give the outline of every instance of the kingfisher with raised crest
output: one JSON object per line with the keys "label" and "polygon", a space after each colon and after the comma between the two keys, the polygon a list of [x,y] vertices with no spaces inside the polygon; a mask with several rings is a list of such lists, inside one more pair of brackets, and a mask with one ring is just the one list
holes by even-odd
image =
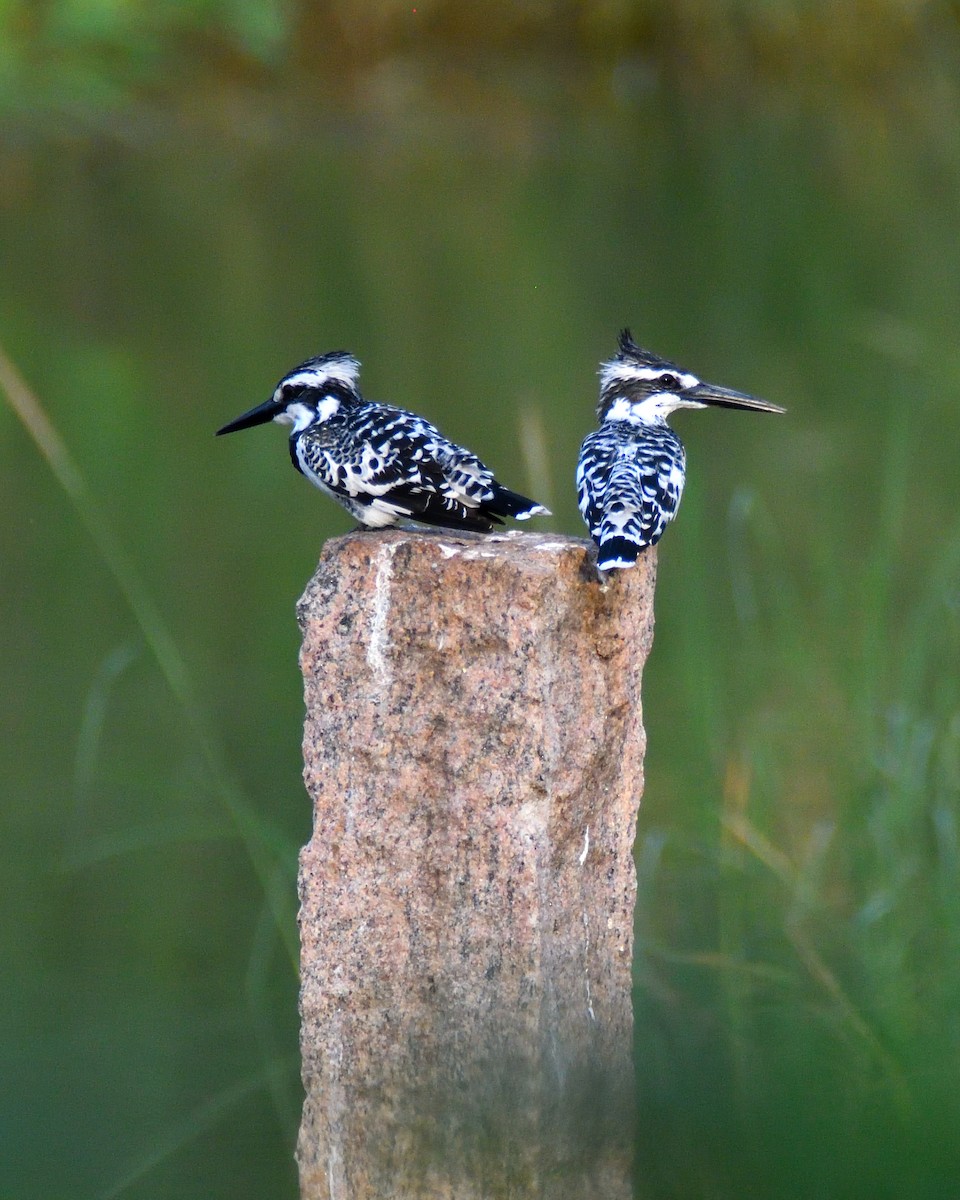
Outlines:
{"label": "kingfisher with raised crest", "polygon": [[619,336],[619,354],[600,368],[600,388],[597,412],[601,427],[587,436],[581,447],[576,476],[579,509],[598,548],[597,567],[602,571],[632,567],[643,549],[657,543],[679,507],[685,480],[685,450],[678,436],[667,426],[667,417],[678,408],[720,407],[784,414],[785,409],[744,393],[704,382],[676,364],[638,346],[627,328]]}
{"label": "kingfisher with raised crest", "polygon": [[550,513],[545,507],[501,485],[476,455],[444,437],[429,421],[411,412],[389,405],[365,400],[358,387],[359,362],[347,351],[334,351],[306,360],[279,380],[271,398],[217,430],[218,436],[272,421],[291,426],[289,446],[293,466],[321,490],[344,506],[363,527],[380,528],[410,521],[449,529],[488,532],[509,517],[519,520]]}

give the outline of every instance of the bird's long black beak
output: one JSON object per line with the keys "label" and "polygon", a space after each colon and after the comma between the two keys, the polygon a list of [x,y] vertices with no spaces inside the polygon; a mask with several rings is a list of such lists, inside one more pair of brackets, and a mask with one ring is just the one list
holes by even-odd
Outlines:
{"label": "bird's long black beak", "polygon": [[245,413],[225,425],[217,431],[217,436],[252,427],[272,420],[282,409],[282,405],[271,399]]}
{"label": "bird's long black beak", "polygon": [[684,398],[703,405],[784,414],[785,409],[748,394],[706,383],[700,383],[683,394]]}

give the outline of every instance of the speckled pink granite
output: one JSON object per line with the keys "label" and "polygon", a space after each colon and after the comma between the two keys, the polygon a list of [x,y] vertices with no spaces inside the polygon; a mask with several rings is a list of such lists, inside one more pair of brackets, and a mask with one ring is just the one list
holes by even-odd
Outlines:
{"label": "speckled pink granite", "polygon": [[306,1094],[298,1151],[302,1195],[310,1200],[513,1197],[627,1199],[632,1134],[631,967],[635,875],[631,853],[643,783],[641,672],[652,642],[655,553],[601,583],[589,542],[551,534],[455,535],[393,531],[353,534],[328,542],[299,607],[306,708],[303,775],[314,806],[314,832],[300,859],[303,1078]]}

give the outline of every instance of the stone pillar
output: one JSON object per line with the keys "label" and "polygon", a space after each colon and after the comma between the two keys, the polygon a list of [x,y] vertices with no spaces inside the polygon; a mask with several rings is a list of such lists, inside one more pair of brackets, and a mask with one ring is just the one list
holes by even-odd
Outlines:
{"label": "stone pillar", "polygon": [[302,1070],[306,1095],[298,1149],[302,1197],[311,1200],[629,1199],[633,1117],[631,969],[635,877],[631,850],[644,777],[640,674],[652,641],[655,553],[600,583],[590,543],[562,536],[515,533],[488,536],[392,531],[353,534],[328,542],[299,607],[306,706],[304,779],[314,805],[314,831],[300,858]]}

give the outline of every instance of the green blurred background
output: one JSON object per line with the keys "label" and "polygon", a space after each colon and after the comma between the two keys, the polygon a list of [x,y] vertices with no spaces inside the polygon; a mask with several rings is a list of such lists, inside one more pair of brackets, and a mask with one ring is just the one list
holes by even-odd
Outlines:
{"label": "green blurred background", "polygon": [[690,470],[683,510],[661,547],[656,642],[644,682],[649,769],[637,845],[636,1053],[639,1077],[638,1176],[641,1197],[953,1197],[960,1194],[960,487],[960,23],[955,5],[914,0],[676,0],[296,4],[295,0],[4,0],[0,5],[0,342],[29,382],[83,477],[57,477],[9,406],[0,405],[2,726],[0,1197],[294,1197],[298,1106],[294,876],[311,815],[300,778],[301,697],[294,607],[324,540],[352,523],[291,470],[282,433],[272,427],[216,443],[213,430],[268,395],[282,372],[311,353],[344,346],[361,357],[366,392],[425,413],[556,512],[554,528],[580,534],[571,479],[578,443],[592,425],[597,366],[628,322],[642,342],[706,376],[788,406],[788,418],[680,413]]}

